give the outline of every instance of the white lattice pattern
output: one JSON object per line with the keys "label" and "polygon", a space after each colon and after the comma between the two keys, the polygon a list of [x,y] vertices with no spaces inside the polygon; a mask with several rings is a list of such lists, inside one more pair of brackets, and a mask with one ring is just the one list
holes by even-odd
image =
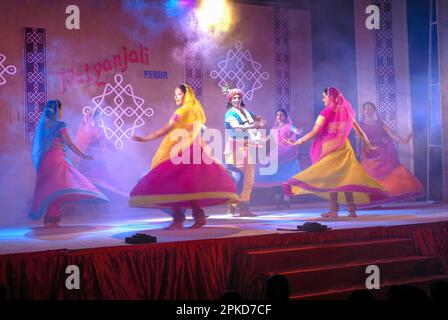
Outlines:
{"label": "white lattice pattern", "polygon": [[391,2],[390,0],[377,0],[381,10],[381,28],[376,33],[376,60],[377,76],[378,104],[378,110],[386,124],[393,129],[395,129],[397,124],[396,117],[396,94],[396,79],[394,59],[393,48],[393,36]]}
{"label": "white lattice pattern", "polygon": [[[154,113],[153,108],[144,108],[144,99],[135,95],[131,84],[123,85],[123,76],[117,73],[114,78],[115,84],[107,83],[101,95],[97,96],[92,99],[94,106],[93,108],[89,106],[83,108],[83,113],[85,114],[99,110],[100,124],[108,140],[114,140],[114,144],[117,149],[124,149],[125,140],[129,140],[134,133],[135,129],[145,124],[145,117],[151,117]],[[111,97],[113,101],[113,105],[108,104]],[[131,104],[125,101],[131,99]]]}
{"label": "white lattice pattern", "polygon": [[275,9],[274,20],[275,51],[276,81],[276,107],[286,109],[288,112],[290,108],[290,82],[289,43],[289,26],[288,9],[283,8]]}
{"label": "white lattice pattern", "polygon": [[34,132],[45,104],[46,100],[46,63],[45,54],[46,48],[45,29],[35,28],[25,28],[25,58],[24,64],[25,78],[25,125],[25,132],[28,144],[30,143],[34,136]]}
{"label": "white lattice pattern", "polygon": [[249,50],[245,49],[243,51],[243,45],[241,41],[235,41],[235,50],[230,48],[225,59],[218,62],[217,66],[217,70],[212,70],[210,73],[211,78],[215,79],[219,79],[219,86],[222,87],[229,84],[244,91],[246,95],[245,99],[252,100],[256,90],[262,88],[262,81],[269,79],[269,72],[262,72],[262,65],[253,59]]}
{"label": "white lattice pattern", "polygon": [[17,70],[15,66],[11,65],[3,65],[3,63],[6,59],[6,56],[2,54],[0,54],[0,86],[6,84],[6,78],[2,75],[5,73],[10,74],[8,75],[13,75],[15,74]]}

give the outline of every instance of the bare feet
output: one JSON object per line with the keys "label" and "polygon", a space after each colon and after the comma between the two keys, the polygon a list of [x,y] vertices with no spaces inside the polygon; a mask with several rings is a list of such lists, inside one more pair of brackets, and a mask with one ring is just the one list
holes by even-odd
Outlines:
{"label": "bare feet", "polygon": [[328,211],[330,212],[323,213],[322,212],[321,217],[326,218],[337,218],[338,216],[338,212],[336,211]]}
{"label": "bare feet", "polygon": [[173,222],[169,225],[169,226],[164,229],[166,230],[179,230],[183,229],[183,222],[175,221]]}
{"label": "bare feet", "polygon": [[249,203],[245,202],[241,202],[238,204],[239,210],[239,216],[242,217],[256,217],[256,215],[252,212],[250,211],[249,207]]}
{"label": "bare feet", "polygon": [[349,212],[348,217],[354,218],[359,217],[356,214],[356,208],[355,204],[349,204],[348,206],[348,210]]}
{"label": "bare feet", "polygon": [[45,228],[47,229],[51,229],[60,228],[60,225],[57,223],[52,223],[48,222],[46,223],[45,224]]}
{"label": "bare feet", "polygon": [[193,229],[197,229],[200,228],[206,224],[206,219],[205,217],[203,218],[197,219],[194,224],[189,228]]}
{"label": "bare feet", "polygon": [[193,215],[195,223],[189,228],[193,229],[197,229],[200,228],[206,224],[207,222],[207,217],[205,214],[204,210],[200,208],[194,208],[193,211]]}
{"label": "bare feet", "polygon": [[230,205],[228,205],[227,212],[226,211],[227,216],[235,217],[236,215],[236,210],[234,206]]}

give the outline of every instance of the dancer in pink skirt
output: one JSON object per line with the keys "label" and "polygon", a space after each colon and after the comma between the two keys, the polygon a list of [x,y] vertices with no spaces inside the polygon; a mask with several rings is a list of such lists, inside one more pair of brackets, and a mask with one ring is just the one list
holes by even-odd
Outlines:
{"label": "dancer in pink skirt", "polygon": [[62,114],[62,106],[60,100],[49,100],[46,105],[38,125],[35,131],[32,149],[32,158],[37,174],[33,202],[30,217],[37,220],[45,215],[44,221],[46,228],[57,227],[61,219],[61,210],[60,205],[69,202],[75,202],[87,200],[99,200],[108,201],[107,197],[94,187],[94,185],[76,169],[73,166],[66,158],[66,152],[67,147],[79,156],[85,159],[91,159],[91,157],[81,152],[71,139],[67,128],[65,122],[60,121]]}

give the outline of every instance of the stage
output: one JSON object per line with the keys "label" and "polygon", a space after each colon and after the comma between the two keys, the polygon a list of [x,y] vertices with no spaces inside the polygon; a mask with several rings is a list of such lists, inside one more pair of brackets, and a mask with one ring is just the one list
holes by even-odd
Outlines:
{"label": "stage", "polygon": [[[46,230],[36,223],[13,228],[0,229],[1,252],[0,261],[0,281],[6,283],[12,299],[215,299],[227,289],[237,289],[245,298],[262,299],[266,277],[278,272],[287,275],[292,285],[292,296],[296,298],[339,298],[347,293],[348,288],[357,288],[361,278],[365,279],[365,265],[380,264],[386,273],[382,275],[387,287],[394,283],[426,283],[448,277],[448,224],[448,205],[420,203],[396,204],[373,210],[358,210],[359,218],[347,218],[342,210],[339,219],[325,219],[318,217],[326,208],[326,204],[314,203],[293,206],[286,210],[274,210],[272,206],[252,207],[257,217],[243,218],[226,216],[223,206],[206,210],[209,217],[207,225],[197,230],[187,229],[175,231],[164,230],[171,218],[158,210],[130,210],[124,206],[116,206],[105,215],[89,213],[65,215],[61,228]],[[73,291],[65,289],[65,267],[72,264],[80,266],[82,289]],[[277,230],[292,229],[308,221],[317,221],[332,227],[331,231],[316,233]],[[125,245],[124,238],[138,232],[157,236],[158,244]],[[342,267],[351,269],[352,279],[337,281]],[[311,278],[314,282],[296,292],[293,286],[299,286]],[[186,228],[193,223],[188,218]],[[125,218],[121,212],[130,212]],[[337,250],[344,250],[338,255]]]}
{"label": "stage", "polygon": [[163,230],[171,222],[171,217],[159,210],[151,209],[130,209],[124,203],[107,208],[107,213],[98,212],[98,208],[92,213],[71,214],[63,217],[61,228],[48,230],[44,229],[40,222],[28,220],[26,225],[19,227],[0,229],[0,240],[2,244],[0,254],[8,254],[63,249],[71,250],[126,245],[123,239],[138,232],[156,236],[159,243],[260,235],[290,233],[276,229],[292,229],[308,221],[316,221],[327,225],[335,230],[340,229],[366,228],[370,227],[402,225],[443,221],[448,221],[448,205],[419,203],[420,202],[388,205],[378,209],[358,210],[358,218],[352,218],[346,217],[347,212],[341,210],[341,216],[337,219],[327,219],[319,217],[328,207],[326,203],[293,204],[291,209],[275,210],[273,206],[256,206],[252,209],[258,217],[230,217],[225,214],[225,207],[208,208],[206,212],[209,216],[207,225],[201,229],[192,230],[187,227],[192,224],[191,212],[187,212],[187,219],[184,230]]}

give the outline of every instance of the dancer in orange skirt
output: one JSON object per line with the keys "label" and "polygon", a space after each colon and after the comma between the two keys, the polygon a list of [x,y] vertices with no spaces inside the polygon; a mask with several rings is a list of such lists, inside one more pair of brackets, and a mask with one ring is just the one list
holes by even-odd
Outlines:
{"label": "dancer in orange skirt", "polygon": [[404,166],[400,163],[397,152],[393,142],[395,141],[403,144],[408,144],[412,136],[410,134],[405,140],[393,132],[379,117],[375,105],[370,102],[366,102],[362,108],[362,117],[360,125],[367,135],[372,145],[376,147],[374,151],[363,147],[361,151],[361,164],[366,172],[382,184],[389,193],[390,198],[380,199],[370,205],[377,205],[388,202],[395,202],[419,197],[424,195],[423,187],[420,181]]}

